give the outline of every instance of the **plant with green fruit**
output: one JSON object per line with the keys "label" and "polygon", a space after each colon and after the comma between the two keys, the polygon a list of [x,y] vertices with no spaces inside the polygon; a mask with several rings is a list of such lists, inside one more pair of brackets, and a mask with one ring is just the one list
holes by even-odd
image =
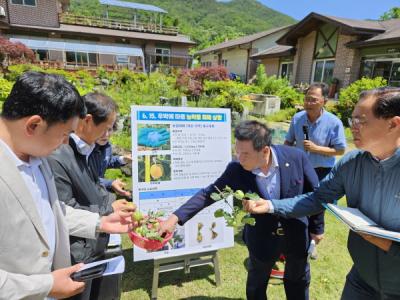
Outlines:
{"label": "plant with green fruit", "polygon": [[134,211],[132,214],[132,221],[138,224],[138,226],[134,228],[134,232],[138,235],[147,239],[152,240],[163,241],[164,237],[160,235],[159,231],[160,225],[160,217],[165,216],[163,211],[152,212],[154,211],[149,211],[147,215],[143,215],[139,210]]}
{"label": "plant with green fruit", "polygon": [[230,227],[235,227],[246,224],[254,226],[256,221],[250,214],[245,214],[243,217],[244,208],[235,205],[233,206],[228,202],[228,198],[233,197],[234,200],[241,203],[242,200],[258,200],[261,198],[255,193],[245,193],[239,189],[235,191],[227,185],[222,191],[216,186],[214,186],[218,192],[213,193],[209,196],[215,201],[224,201],[225,206],[229,207],[229,211],[223,208],[221,208],[215,211],[214,216],[217,218],[222,217],[226,220],[226,225]]}

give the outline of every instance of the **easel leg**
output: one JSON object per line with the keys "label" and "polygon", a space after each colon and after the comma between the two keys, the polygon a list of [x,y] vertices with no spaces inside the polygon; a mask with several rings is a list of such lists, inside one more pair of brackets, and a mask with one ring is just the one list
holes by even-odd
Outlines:
{"label": "easel leg", "polygon": [[221,281],[219,265],[219,261],[218,257],[217,252],[215,252],[212,258],[214,267],[215,276],[216,286],[220,286],[221,285]]}
{"label": "easel leg", "polygon": [[158,293],[159,274],[160,265],[159,264],[155,259],[154,264],[153,277],[152,288],[152,292],[151,299],[153,300],[157,299]]}

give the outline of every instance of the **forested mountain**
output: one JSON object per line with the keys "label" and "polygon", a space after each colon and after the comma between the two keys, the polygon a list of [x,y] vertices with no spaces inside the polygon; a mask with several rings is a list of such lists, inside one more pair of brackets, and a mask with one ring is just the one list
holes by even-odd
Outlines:
{"label": "forested mountain", "polygon": [[[130,1],[148,4],[152,4],[165,9],[169,13],[163,18],[165,25],[174,25],[179,27],[181,33],[188,35],[199,45],[195,49],[201,49],[222,42],[226,39],[231,39],[261,31],[294,23],[294,19],[267,7],[255,0],[237,0],[227,1],[205,0],[134,0]],[[105,6],[100,4],[98,0],[70,0],[70,12],[75,14],[97,16],[104,16],[105,12]],[[109,17],[115,18],[132,19],[133,11],[123,8],[109,7]],[[145,21],[154,15],[149,13],[138,11],[139,21]]]}

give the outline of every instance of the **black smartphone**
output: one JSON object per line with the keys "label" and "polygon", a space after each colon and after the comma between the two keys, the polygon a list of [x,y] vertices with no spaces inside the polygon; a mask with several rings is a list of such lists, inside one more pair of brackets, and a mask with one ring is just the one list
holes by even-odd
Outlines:
{"label": "black smartphone", "polygon": [[77,281],[81,281],[79,282],[90,280],[96,278],[101,277],[105,270],[107,266],[107,262],[99,265],[90,268],[79,271],[72,274],[71,275],[72,280]]}

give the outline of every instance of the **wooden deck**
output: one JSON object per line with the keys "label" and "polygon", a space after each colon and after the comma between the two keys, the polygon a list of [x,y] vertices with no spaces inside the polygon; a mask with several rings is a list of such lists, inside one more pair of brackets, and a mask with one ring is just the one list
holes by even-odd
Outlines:
{"label": "wooden deck", "polygon": [[104,18],[85,16],[77,15],[66,13],[60,13],[59,16],[59,22],[62,24],[78,25],[85,26],[103,28],[118,30],[132,31],[161,34],[170,35],[178,35],[178,28],[171,26],[163,26],[162,24],[154,23],[146,23],[123,20]]}

